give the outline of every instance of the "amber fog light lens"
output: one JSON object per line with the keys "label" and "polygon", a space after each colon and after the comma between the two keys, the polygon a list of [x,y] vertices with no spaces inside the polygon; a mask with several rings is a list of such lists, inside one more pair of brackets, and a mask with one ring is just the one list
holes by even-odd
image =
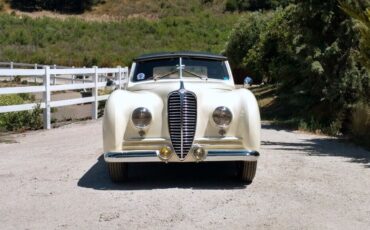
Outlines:
{"label": "amber fog light lens", "polygon": [[217,107],[213,113],[212,116],[215,123],[217,125],[221,127],[226,127],[231,124],[232,119],[232,115],[231,110],[224,106],[220,106],[222,107]]}
{"label": "amber fog light lens", "polygon": [[199,161],[203,160],[205,157],[205,150],[201,147],[194,147],[193,151],[193,155],[196,160]]}
{"label": "amber fog light lens", "polygon": [[152,116],[150,112],[147,108],[141,107],[139,107],[133,111],[132,117],[132,121],[135,126],[140,129],[147,127],[151,122],[152,120]]}
{"label": "amber fog light lens", "polygon": [[171,157],[172,153],[172,151],[170,147],[168,146],[164,146],[160,149],[159,153],[159,157],[162,159],[167,160]]}

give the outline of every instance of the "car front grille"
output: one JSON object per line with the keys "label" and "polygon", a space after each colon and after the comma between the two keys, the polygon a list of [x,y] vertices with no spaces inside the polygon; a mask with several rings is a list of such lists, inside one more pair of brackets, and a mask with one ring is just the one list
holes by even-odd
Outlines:
{"label": "car front grille", "polygon": [[168,123],[170,136],[173,147],[178,157],[182,160],[186,157],[192,146],[194,138],[196,128],[197,116],[197,102],[195,94],[189,91],[182,89],[170,93],[168,100]]}

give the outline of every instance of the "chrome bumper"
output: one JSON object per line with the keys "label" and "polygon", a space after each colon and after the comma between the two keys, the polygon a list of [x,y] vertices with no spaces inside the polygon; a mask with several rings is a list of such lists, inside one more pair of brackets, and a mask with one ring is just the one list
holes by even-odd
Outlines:
{"label": "chrome bumper", "polygon": [[[132,151],[108,152],[104,154],[105,161],[110,163],[117,162],[164,162],[159,157],[159,150],[134,150]],[[212,150],[206,150],[206,157],[203,161],[207,162],[218,161],[257,161],[260,154],[256,151],[248,150]],[[175,154],[167,161],[170,162],[196,162],[191,153],[186,156],[185,160],[181,161]]]}

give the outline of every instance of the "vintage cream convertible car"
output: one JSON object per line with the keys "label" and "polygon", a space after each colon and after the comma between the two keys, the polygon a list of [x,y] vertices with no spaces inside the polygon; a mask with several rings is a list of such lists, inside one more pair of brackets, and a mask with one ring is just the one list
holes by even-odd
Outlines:
{"label": "vintage cream convertible car", "polygon": [[226,57],[207,53],[183,52],[174,53],[161,53],[140,56],[134,60],[130,73],[129,79],[124,90],[117,90],[112,93],[107,101],[103,121],[104,158],[107,164],[111,179],[115,182],[124,181],[127,177],[127,166],[133,162],[162,162],[166,163],[179,162],[190,163],[188,162],[235,161],[239,178],[246,183],[251,183],[255,175],[260,145],[260,116],[257,102],[253,94],[247,88],[236,89],[234,83],[231,70]]}

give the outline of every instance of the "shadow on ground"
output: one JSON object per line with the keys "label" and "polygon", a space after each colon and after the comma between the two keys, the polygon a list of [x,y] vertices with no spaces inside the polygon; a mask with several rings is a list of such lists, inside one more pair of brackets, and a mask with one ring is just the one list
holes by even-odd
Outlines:
{"label": "shadow on ground", "polygon": [[237,180],[236,173],[236,167],[235,163],[225,162],[199,163],[184,163],[180,164],[172,163],[167,164],[161,163],[133,163],[129,165],[129,181],[119,184],[112,183],[108,175],[108,171],[104,161],[103,156],[100,156],[96,164],[91,167],[82,177],[78,182],[78,186],[100,190],[141,190],[156,189],[179,188],[204,189],[242,189],[247,188],[245,184]]}
{"label": "shadow on ground", "polygon": [[262,141],[262,147],[274,150],[281,150],[293,152],[303,152],[309,155],[314,156],[329,156],[349,158],[349,162],[363,164],[365,168],[370,168],[370,153],[364,149],[353,144],[347,143],[341,140],[328,138],[317,138],[313,139],[303,140],[298,143],[288,142],[284,142]]}

